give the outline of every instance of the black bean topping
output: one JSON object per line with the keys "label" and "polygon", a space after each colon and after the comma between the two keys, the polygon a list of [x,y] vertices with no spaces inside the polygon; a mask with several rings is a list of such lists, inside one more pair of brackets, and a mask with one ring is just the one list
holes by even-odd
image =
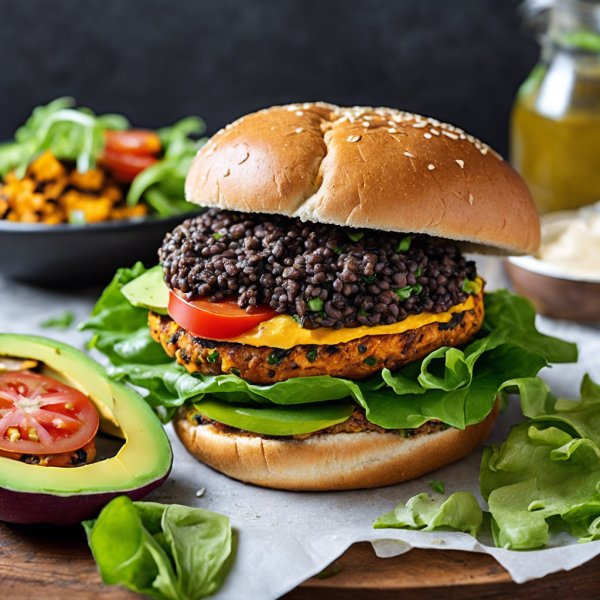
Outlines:
{"label": "black bean topping", "polygon": [[358,349],[358,351],[360,354],[364,354],[367,350],[367,346],[363,344],[359,344]]}
{"label": "black bean topping", "polygon": [[475,262],[466,260],[452,242],[420,234],[406,235],[365,229],[360,230],[307,222],[276,215],[249,214],[211,209],[202,215],[186,221],[167,236],[159,253],[167,285],[182,292],[187,298],[208,297],[212,303],[234,295],[240,307],[249,310],[260,304],[268,304],[278,313],[292,315],[305,329],[375,326],[400,322],[411,314],[447,312],[451,307],[466,301],[468,293],[463,290],[463,282],[477,277]]}

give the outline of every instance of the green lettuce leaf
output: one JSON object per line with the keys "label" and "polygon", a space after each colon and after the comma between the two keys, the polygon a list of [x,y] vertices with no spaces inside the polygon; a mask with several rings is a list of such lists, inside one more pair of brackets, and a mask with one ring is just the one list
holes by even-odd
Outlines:
{"label": "green lettuce leaf", "polygon": [[120,496],[109,503],[102,511],[97,519],[83,523],[91,550],[98,565],[104,583],[111,585],[123,585],[133,591],[151,596],[160,600],[195,600],[212,595],[220,588],[226,577],[233,561],[231,528],[227,517],[210,511],[178,505],[165,505],[148,502],[132,502],[127,496]]}
{"label": "green lettuce leaf", "polygon": [[581,385],[581,400],[577,401],[554,398],[541,378],[529,378],[505,382],[504,388],[520,391],[522,411],[530,419],[512,428],[507,439],[500,447],[487,447],[484,451],[480,473],[481,491],[489,506],[496,545],[509,549],[530,549],[544,546],[548,539],[551,524],[570,532],[582,542],[600,538],[600,387],[586,375]]}
{"label": "green lettuce leaf", "polygon": [[147,310],[131,305],[121,292],[123,286],[146,271],[140,262],[131,269],[120,269],[99,300],[90,317],[80,328],[94,333],[91,344],[108,357],[113,366],[111,376],[148,390],[147,400],[165,422],[171,419],[177,407],[187,402],[199,401],[207,395],[225,402],[287,405],[333,401],[350,397],[363,407],[370,421],[387,429],[413,429],[434,418],[454,427],[461,428],[482,421],[491,411],[500,388],[507,380],[535,376],[548,362],[550,354],[554,362],[567,362],[576,356],[575,345],[542,335],[535,329],[533,308],[527,300],[502,291],[485,295],[486,312],[489,304],[492,315],[485,323],[484,333],[463,349],[441,348],[425,358],[392,373],[387,369],[367,379],[359,381],[323,376],[293,379],[268,385],[251,384],[232,374],[214,376],[189,373],[166,355],[159,344],[153,341],[147,328]]}
{"label": "green lettuce leaf", "polygon": [[378,518],[372,527],[377,529],[388,528],[398,528],[427,531],[440,530],[456,530],[466,532],[475,537],[482,523],[483,513],[474,496],[466,492],[458,492],[445,499],[432,499],[426,492],[413,497],[405,504],[401,503],[392,511]]}

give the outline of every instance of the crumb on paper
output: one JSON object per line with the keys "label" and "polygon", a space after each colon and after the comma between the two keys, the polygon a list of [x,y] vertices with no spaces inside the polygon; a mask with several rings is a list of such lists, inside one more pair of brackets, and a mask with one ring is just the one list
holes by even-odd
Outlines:
{"label": "crumb on paper", "polygon": [[205,494],[205,488],[200,488],[196,493],[196,497],[200,498],[201,497]]}

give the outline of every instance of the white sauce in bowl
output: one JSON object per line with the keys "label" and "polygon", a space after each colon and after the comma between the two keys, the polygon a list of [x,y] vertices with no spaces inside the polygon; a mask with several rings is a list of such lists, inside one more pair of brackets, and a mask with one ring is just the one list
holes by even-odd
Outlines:
{"label": "white sauce in bowl", "polygon": [[542,218],[542,239],[540,249],[536,255],[523,257],[512,257],[507,259],[512,263],[525,269],[548,276],[573,280],[600,282],[600,203],[575,211],[566,211],[547,215]]}

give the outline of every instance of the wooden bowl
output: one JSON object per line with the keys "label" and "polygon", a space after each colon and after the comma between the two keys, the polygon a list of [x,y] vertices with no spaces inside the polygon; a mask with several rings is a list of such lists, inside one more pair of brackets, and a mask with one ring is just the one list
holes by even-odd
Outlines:
{"label": "wooden bowl", "polygon": [[[600,277],[591,275],[588,279],[567,273],[560,267],[532,256],[523,257],[510,257],[504,262],[507,273],[517,292],[531,300],[539,313],[550,317],[582,322],[600,322]],[[541,217],[542,243],[551,243],[561,235],[569,221],[586,217],[579,211],[570,210],[552,213]],[[585,209],[596,211],[595,206]]]}
{"label": "wooden bowl", "polygon": [[585,322],[600,322],[600,282],[574,280],[561,278],[535,272],[516,264],[510,259],[504,263],[506,270],[515,288],[516,292],[526,297],[532,302],[539,313],[554,318]]}

